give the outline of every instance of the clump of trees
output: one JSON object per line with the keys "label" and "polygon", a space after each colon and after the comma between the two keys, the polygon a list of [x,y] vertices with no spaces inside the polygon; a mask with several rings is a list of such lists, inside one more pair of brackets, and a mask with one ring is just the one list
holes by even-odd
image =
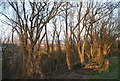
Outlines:
{"label": "clump of trees", "polygon": [[[22,75],[18,78],[46,78],[41,68],[43,68],[43,70],[51,71],[50,67],[51,68],[55,70],[59,70],[57,69],[62,66],[66,67],[66,64],[68,69],[70,69],[77,63],[80,67],[85,68],[92,68],[92,69],[100,71],[105,70],[109,67],[109,61],[105,58],[110,52],[115,40],[119,36],[120,32],[116,30],[118,30],[118,26],[116,22],[118,17],[114,17],[113,12],[114,14],[114,10],[118,7],[119,3],[108,2],[102,3],[104,2],[98,2],[90,0],[91,1],[84,2],[86,1],[82,1],[75,3],[68,2],[64,2],[60,1],[58,2],[40,1],[42,2],[32,1],[34,2],[27,0],[29,1],[23,1],[13,2],[9,1],[4,4],[8,4],[11,9],[12,12],[9,14],[13,16],[11,17],[7,14],[3,12],[0,12],[0,14],[4,16],[7,20],[0,20],[4,23],[12,27],[12,43],[14,43],[14,33],[16,32],[19,38],[19,45],[21,50],[19,60],[20,70],[19,75]],[[64,39],[64,44],[60,44],[62,39]],[[43,43],[44,43],[44,48],[46,49],[41,48]],[[52,43],[49,42],[49,40],[52,40]],[[63,66],[62,61],[65,62]],[[49,29],[50,30],[53,29],[50,33]],[[48,64],[49,66],[46,65]]]}

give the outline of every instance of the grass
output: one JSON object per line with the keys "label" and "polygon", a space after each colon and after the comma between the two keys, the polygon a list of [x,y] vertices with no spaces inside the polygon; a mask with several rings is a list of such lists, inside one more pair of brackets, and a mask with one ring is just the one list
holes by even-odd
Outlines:
{"label": "grass", "polygon": [[2,62],[0,60],[0,80],[2,80]]}
{"label": "grass", "polygon": [[[113,56],[108,58],[108,59],[110,62],[110,67],[105,71],[100,72],[100,73],[95,75],[94,78],[95,79],[119,79],[120,77],[118,77],[118,63],[119,65],[118,60],[118,54],[117,56]],[[120,55],[119,54],[119,56],[120,56]]]}

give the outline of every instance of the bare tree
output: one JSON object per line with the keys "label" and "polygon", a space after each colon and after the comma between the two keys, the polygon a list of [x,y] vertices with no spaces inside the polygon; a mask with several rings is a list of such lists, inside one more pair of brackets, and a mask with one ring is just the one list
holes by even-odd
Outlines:
{"label": "bare tree", "polygon": [[[8,1],[8,3],[13,10],[14,10],[14,14],[16,15],[16,20],[13,19],[8,17],[6,14],[2,13],[1,14],[5,16],[10,22],[9,25],[11,25],[15,30],[19,36],[20,41],[20,45],[22,54],[22,64],[23,68],[22,72],[25,74],[21,74],[22,76],[22,78],[33,78],[37,77],[38,78],[45,78],[43,74],[41,73],[39,65],[40,61],[40,56],[39,52],[40,50],[38,47],[36,51],[36,46],[38,42],[40,46],[40,43],[43,39],[45,35],[41,36],[41,33],[44,29],[43,30],[44,26],[46,28],[46,24],[59,13],[58,10],[62,3],[60,2],[58,3],[54,2],[51,6],[53,8],[48,8],[50,7],[50,2],[35,2],[37,1],[30,2],[31,1],[25,2],[26,1],[12,2]],[[29,5],[30,11],[28,8],[26,4],[27,4],[29,3]],[[45,11],[49,9],[48,13],[46,15]],[[47,38],[47,31],[45,31],[46,36]],[[48,29],[45,29],[46,30]]]}
{"label": "bare tree", "polygon": [[57,24],[56,26],[57,18],[54,18],[52,22],[53,26],[53,30],[52,41],[52,52],[54,52],[54,45],[56,33]]}

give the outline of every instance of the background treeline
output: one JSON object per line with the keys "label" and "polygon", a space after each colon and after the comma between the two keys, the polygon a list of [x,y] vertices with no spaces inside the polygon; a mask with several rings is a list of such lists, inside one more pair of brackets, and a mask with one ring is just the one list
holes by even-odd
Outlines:
{"label": "background treeline", "polygon": [[[3,23],[11,27],[12,32],[10,37],[4,40],[1,38],[2,45],[3,49],[3,78],[32,78],[30,79],[37,78],[47,78],[47,77],[51,72],[63,70],[63,71],[68,69],[69,70],[73,69],[74,71],[74,67],[78,67],[87,69],[91,69],[97,71],[103,71],[108,69],[109,67],[110,62],[105,58],[108,56],[116,49],[117,49],[119,45],[118,44],[120,33],[120,28],[118,24],[119,20],[118,19],[119,13],[117,13],[119,2],[99,2],[91,0],[87,1],[73,2],[75,3],[69,2],[61,2],[63,1],[55,2],[50,2],[45,0],[40,2],[35,1],[31,2],[28,0],[23,1],[19,0],[18,2],[13,2],[9,1],[5,3],[2,3],[1,6],[4,10],[4,11],[0,13],[5,19],[0,19],[2,23]],[[15,38],[14,34],[16,34],[19,39],[17,45],[15,45]],[[6,13],[6,11],[8,12],[10,13]]]}

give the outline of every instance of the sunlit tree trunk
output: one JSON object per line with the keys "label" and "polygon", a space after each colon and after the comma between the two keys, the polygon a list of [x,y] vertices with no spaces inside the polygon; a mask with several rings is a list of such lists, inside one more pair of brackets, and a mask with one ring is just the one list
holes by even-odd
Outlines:
{"label": "sunlit tree trunk", "polygon": [[49,43],[47,31],[47,25],[45,25],[45,27],[46,39],[47,50],[48,54],[50,52],[50,48]]}
{"label": "sunlit tree trunk", "polygon": [[68,17],[67,9],[68,1],[66,4],[66,11],[65,9],[66,17],[65,21],[66,25],[66,60],[68,68],[69,69],[71,69],[70,56],[70,50],[69,52],[70,48],[68,47],[70,47],[69,43],[68,32],[68,28],[67,15]]}

